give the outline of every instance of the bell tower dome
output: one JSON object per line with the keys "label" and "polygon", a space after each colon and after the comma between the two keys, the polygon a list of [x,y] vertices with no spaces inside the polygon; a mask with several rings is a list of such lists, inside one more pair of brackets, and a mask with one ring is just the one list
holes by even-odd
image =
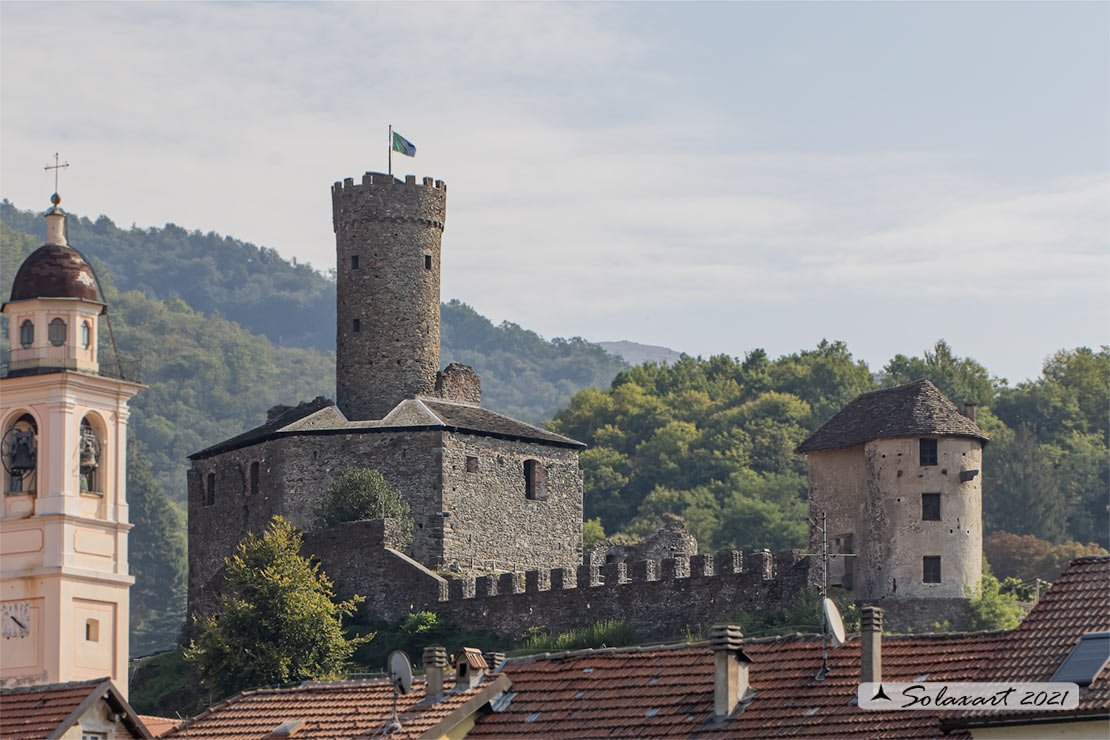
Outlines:
{"label": "bell tower dome", "polygon": [[137,367],[114,360],[101,364],[97,339],[100,319],[108,313],[94,270],[80,252],[67,244],[61,200],[56,193],[47,212],[47,242],[25,260],[16,273],[10,298],[1,307],[9,322],[9,351],[0,366],[0,448],[2,503],[0,510],[2,631],[0,642],[0,686],[51,683],[110,676],[125,695],[128,675],[129,576],[127,554],[128,512],[125,488],[128,402],[143,386],[138,382]]}

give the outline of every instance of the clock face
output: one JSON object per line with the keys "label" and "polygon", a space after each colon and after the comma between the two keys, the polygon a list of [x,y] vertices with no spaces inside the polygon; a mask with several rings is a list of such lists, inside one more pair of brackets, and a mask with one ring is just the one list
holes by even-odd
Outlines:
{"label": "clock face", "polygon": [[4,602],[2,612],[2,635],[4,639],[21,638],[27,637],[30,632],[31,619],[29,602],[25,601]]}

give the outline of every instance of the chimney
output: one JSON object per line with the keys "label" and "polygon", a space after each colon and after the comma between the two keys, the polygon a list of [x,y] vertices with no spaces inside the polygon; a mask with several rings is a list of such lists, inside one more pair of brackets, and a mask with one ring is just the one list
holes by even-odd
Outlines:
{"label": "chimney", "polygon": [[482,680],[488,671],[488,665],[481,652],[477,649],[463,647],[455,658],[456,680],[455,691],[465,691],[475,688]]}
{"label": "chimney", "polygon": [[438,703],[444,698],[444,671],[448,664],[446,649],[442,646],[433,645],[423,649],[423,663],[425,670],[425,687],[426,699],[433,703]]}
{"label": "chimney", "polygon": [[862,608],[861,621],[861,682],[865,683],[874,682],[881,682],[881,649],[883,618],[883,609],[872,606]]}
{"label": "chimney", "polygon": [[969,401],[965,401],[964,406],[964,415],[974,422],[976,419],[976,408],[977,404]]}
{"label": "chimney", "polygon": [[504,652],[490,651],[483,654],[490,672],[496,672],[501,664],[505,659],[506,655]]}
{"label": "chimney", "polygon": [[738,625],[716,625],[711,627],[710,636],[710,647],[714,654],[714,714],[719,717],[730,716],[747,693],[749,688],[749,668],[750,660],[742,651],[742,631]]}

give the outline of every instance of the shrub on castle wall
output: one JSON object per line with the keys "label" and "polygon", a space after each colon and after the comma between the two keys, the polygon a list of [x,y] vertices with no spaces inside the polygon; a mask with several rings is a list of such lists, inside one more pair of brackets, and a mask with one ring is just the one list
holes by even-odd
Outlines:
{"label": "shrub on castle wall", "polygon": [[389,486],[380,472],[367,468],[353,468],[345,471],[336,478],[314,506],[313,511],[317,518],[317,527],[330,528],[342,523],[381,518],[391,518],[396,520],[394,535],[396,543],[402,547],[407,546],[412,540],[413,522],[408,504],[397,491]]}

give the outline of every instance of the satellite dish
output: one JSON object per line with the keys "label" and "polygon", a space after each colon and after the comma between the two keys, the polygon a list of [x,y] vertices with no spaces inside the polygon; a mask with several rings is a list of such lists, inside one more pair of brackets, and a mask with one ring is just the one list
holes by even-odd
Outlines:
{"label": "satellite dish", "polygon": [[411,691],[413,680],[413,673],[410,661],[406,653],[400,650],[396,650],[389,655],[388,662],[389,671],[391,682],[398,693],[403,695]]}
{"label": "satellite dish", "polygon": [[827,597],[823,599],[822,606],[826,625],[833,639],[834,647],[838,647],[845,642],[845,630],[841,616],[834,602]]}

